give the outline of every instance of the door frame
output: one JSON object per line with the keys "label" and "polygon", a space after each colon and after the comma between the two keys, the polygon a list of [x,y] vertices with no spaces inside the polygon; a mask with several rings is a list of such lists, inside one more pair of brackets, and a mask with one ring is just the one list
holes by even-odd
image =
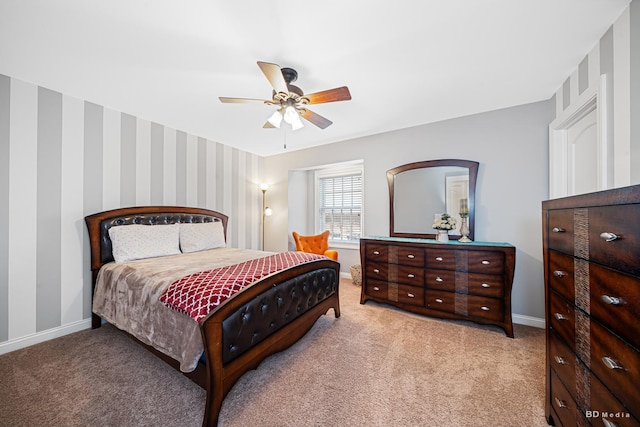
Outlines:
{"label": "door frame", "polygon": [[561,112],[549,126],[549,198],[551,199],[573,195],[569,186],[569,174],[573,171],[569,150],[568,129],[592,111],[597,110],[596,118],[597,134],[597,190],[603,190],[609,187],[608,177],[609,161],[609,143],[608,132],[609,126],[607,77],[604,73],[600,78],[598,86],[594,88],[587,88],[573,105]]}

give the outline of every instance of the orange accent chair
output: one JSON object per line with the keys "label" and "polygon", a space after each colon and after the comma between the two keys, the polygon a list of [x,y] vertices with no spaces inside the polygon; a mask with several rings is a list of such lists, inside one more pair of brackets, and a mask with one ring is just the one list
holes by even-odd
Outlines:
{"label": "orange accent chair", "polygon": [[328,242],[329,230],[327,230],[318,235],[305,236],[301,235],[296,232],[292,232],[297,251],[324,255],[334,260],[338,261],[338,252],[335,250],[330,250]]}

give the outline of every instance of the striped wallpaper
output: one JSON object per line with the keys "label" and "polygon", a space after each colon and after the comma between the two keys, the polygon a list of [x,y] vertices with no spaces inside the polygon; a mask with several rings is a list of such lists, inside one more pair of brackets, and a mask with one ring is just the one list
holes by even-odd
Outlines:
{"label": "striped wallpaper", "polygon": [[38,335],[64,334],[87,326],[91,311],[88,237],[84,225],[84,215],[130,205],[183,205],[210,208],[229,215],[228,245],[244,248],[259,248],[261,193],[258,187],[263,165],[261,157],[193,135],[9,77],[0,75],[0,353],[39,341]]}
{"label": "striped wallpaper", "polygon": [[629,6],[603,36],[556,92],[553,96],[554,118],[558,117],[564,112],[581,105],[581,95],[588,89],[593,88],[597,90],[601,75],[606,75],[608,95],[607,105],[611,125],[607,129],[609,141],[613,144],[609,183],[613,188],[640,183],[640,144],[640,121],[637,116],[640,109],[640,1],[632,1]]}

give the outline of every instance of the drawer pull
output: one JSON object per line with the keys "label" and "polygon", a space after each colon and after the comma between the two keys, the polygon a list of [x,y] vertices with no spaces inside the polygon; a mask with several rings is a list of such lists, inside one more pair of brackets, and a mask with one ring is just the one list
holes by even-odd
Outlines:
{"label": "drawer pull", "polygon": [[436,277],[435,280],[437,282],[443,282],[444,280],[440,277]]}
{"label": "drawer pull", "polygon": [[376,286],[374,286],[373,289],[375,291],[380,291],[380,288]]}
{"label": "drawer pull", "polygon": [[442,257],[436,257],[435,260],[440,262],[444,260],[443,259]]}
{"label": "drawer pull", "polygon": [[557,233],[562,233],[567,231],[563,228],[559,227],[554,227],[552,230],[552,232]]}
{"label": "drawer pull", "polygon": [[618,239],[620,237],[616,235],[616,234],[608,232],[604,232],[600,234],[600,237],[606,241],[606,242],[610,242]]}
{"label": "drawer pull", "polygon": [[606,356],[602,358],[602,362],[604,363],[607,368],[614,370],[624,370],[626,369],[615,360],[607,356]]}
{"label": "drawer pull", "polygon": [[409,293],[406,295],[410,298],[415,298],[415,295],[411,293]]}
{"label": "drawer pull", "polygon": [[559,408],[567,408],[567,405],[565,401],[563,400],[561,400],[556,397],[554,398],[556,403]]}
{"label": "drawer pull", "polygon": [[604,303],[612,305],[619,305],[624,304],[624,300],[622,298],[609,296],[607,295],[602,295],[601,298]]}
{"label": "drawer pull", "polygon": [[555,314],[554,312],[554,316],[558,321],[568,320],[568,319],[565,315],[556,312]]}
{"label": "drawer pull", "polygon": [[601,418],[603,423],[605,426],[606,427],[617,427],[618,425],[610,421],[606,418]]}
{"label": "drawer pull", "polygon": [[568,364],[564,358],[560,356],[556,355],[554,358],[557,364],[564,365]]}
{"label": "drawer pull", "polygon": [[560,278],[564,277],[568,275],[568,273],[564,271],[557,270],[553,272],[553,274],[554,276]]}
{"label": "drawer pull", "polygon": [[416,256],[412,254],[409,254],[406,256],[410,259],[414,259],[415,257]]}
{"label": "drawer pull", "polygon": [[486,260],[484,260],[480,262],[484,265],[489,265],[490,263],[490,261]]}
{"label": "drawer pull", "polygon": [[374,269],[373,272],[377,274],[381,273],[380,272],[380,270],[378,269]]}
{"label": "drawer pull", "polygon": [[413,274],[408,274],[407,277],[410,278],[415,278],[415,275]]}
{"label": "drawer pull", "polygon": [[490,288],[491,285],[486,283],[483,283],[480,285],[484,288]]}
{"label": "drawer pull", "polygon": [[374,250],[373,255],[380,255],[380,252],[379,251],[375,251]]}
{"label": "drawer pull", "polygon": [[436,297],[435,302],[439,303],[443,303],[443,300],[439,298],[437,298]]}
{"label": "drawer pull", "polygon": [[481,310],[486,311],[490,311],[490,308],[486,306],[481,306]]}

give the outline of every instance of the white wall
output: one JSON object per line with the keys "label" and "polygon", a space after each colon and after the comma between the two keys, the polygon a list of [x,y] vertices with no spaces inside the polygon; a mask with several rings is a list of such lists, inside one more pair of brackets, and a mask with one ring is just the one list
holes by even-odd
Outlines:
{"label": "white wall", "polygon": [[[548,197],[548,125],[552,116],[551,102],[545,101],[396,131],[265,158],[263,179],[270,184],[269,203],[274,209],[266,234],[266,249],[276,251],[287,250],[288,234],[288,183],[289,171],[364,158],[364,236],[389,236],[389,207],[386,171],[402,164],[423,160],[455,158],[480,162],[477,186],[475,241],[509,242],[517,248],[516,269],[512,300],[514,320],[526,324],[528,317],[544,319],[541,212],[541,202]],[[338,249],[342,272],[348,272],[351,263],[360,263],[358,250]],[[290,146],[296,145],[292,139]]]}

